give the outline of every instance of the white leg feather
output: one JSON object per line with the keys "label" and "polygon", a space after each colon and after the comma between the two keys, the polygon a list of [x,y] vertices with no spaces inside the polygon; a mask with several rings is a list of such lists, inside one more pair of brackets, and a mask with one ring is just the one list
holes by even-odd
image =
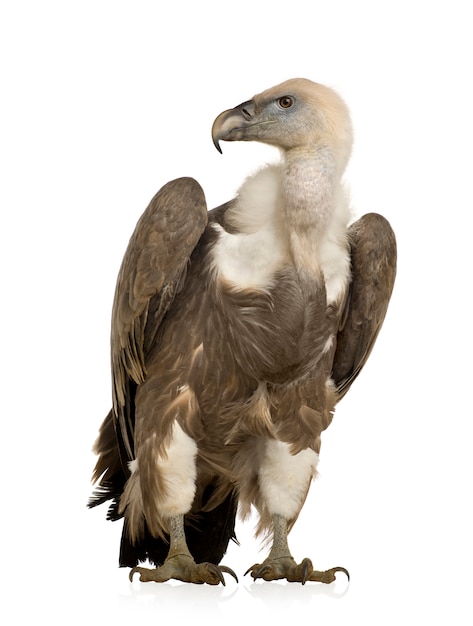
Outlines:
{"label": "white leg feather", "polygon": [[162,517],[169,517],[187,513],[191,508],[195,493],[196,471],[195,459],[197,452],[197,446],[194,440],[185,433],[176,421],[173,426],[172,437],[165,455],[158,455],[157,466],[166,484],[166,493],[160,498],[159,509]]}
{"label": "white leg feather", "polygon": [[299,512],[306,496],[309,484],[315,473],[318,461],[318,454],[308,448],[294,455],[291,454],[289,445],[283,442],[275,440],[267,440],[265,443],[264,452],[262,456],[259,473],[259,485],[266,506],[270,515],[280,515],[289,520],[295,518]]}

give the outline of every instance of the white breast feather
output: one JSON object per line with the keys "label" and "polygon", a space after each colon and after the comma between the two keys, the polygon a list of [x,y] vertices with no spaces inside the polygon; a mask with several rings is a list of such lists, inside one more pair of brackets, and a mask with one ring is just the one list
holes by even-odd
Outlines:
{"label": "white breast feather", "polygon": [[227,232],[218,224],[213,225],[220,236],[213,252],[215,265],[220,276],[240,288],[255,288],[262,289],[270,287],[273,275],[288,259],[288,243],[282,226],[279,206],[280,190],[280,168],[276,166],[268,166],[246,180],[240,189],[235,204],[229,211],[227,218],[230,224],[241,232],[234,234]]}
{"label": "white breast feather", "polygon": [[[239,190],[236,202],[227,214],[228,222],[240,232],[234,234],[227,232],[218,224],[214,224],[214,228],[219,234],[219,239],[213,251],[214,264],[219,276],[241,288],[252,288],[263,289],[271,287],[273,277],[276,271],[290,261],[289,240],[284,221],[284,217],[280,202],[281,192],[281,167],[277,165],[269,165],[247,179]],[[318,255],[318,263],[325,279],[328,305],[342,295],[348,284],[350,272],[350,261],[346,243],[346,232],[350,214],[347,195],[341,186],[337,191],[333,216],[324,237],[317,243]]]}

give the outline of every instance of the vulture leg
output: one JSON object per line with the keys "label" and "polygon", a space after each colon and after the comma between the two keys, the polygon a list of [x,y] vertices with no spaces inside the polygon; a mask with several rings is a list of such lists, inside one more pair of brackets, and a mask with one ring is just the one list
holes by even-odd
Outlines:
{"label": "vulture leg", "polygon": [[314,570],[311,560],[306,558],[298,565],[289,551],[287,536],[288,532],[287,520],[282,515],[273,515],[273,543],[269,554],[262,564],[256,564],[249,568],[245,574],[251,573],[253,579],[261,578],[267,581],[281,579],[285,579],[290,582],[300,582],[303,584],[308,581],[314,581],[328,584],[335,581],[337,572],[344,572],[349,579],[349,572],[344,567],[335,567],[325,571],[320,571]]}
{"label": "vulture leg", "polygon": [[208,562],[196,563],[193,558],[187,546],[184,530],[184,515],[177,515],[169,518],[170,538],[170,547],[169,552],[163,564],[159,567],[152,569],[140,567],[134,567],[130,572],[129,577],[131,582],[135,573],[139,573],[141,582],[155,581],[162,582],[172,579],[200,584],[206,583],[212,585],[225,584],[223,573],[229,573],[238,581],[236,574],[229,568],[225,566],[218,566]]}

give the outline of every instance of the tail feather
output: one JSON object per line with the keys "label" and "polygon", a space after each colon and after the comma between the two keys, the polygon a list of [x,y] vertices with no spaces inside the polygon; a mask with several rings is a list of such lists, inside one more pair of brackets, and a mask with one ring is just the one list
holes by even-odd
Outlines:
{"label": "tail feather", "polygon": [[107,519],[114,521],[121,518],[124,515],[118,513],[118,509],[120,498],[129,475],[128,471],[124,469],[117,444],[117,440],[112,411],[110,411],[102,424],[98,438],[94,446],[94,451],[98,455],[98,459],[92,475],[92,482],[98,484],[88,502],[88,507],[91,508],[101,505],[108,501],[112,501],[108,510]]}

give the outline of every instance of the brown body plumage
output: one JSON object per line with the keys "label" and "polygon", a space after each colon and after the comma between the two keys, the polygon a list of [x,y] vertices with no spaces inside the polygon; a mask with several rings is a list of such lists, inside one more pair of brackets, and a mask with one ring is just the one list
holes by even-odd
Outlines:
{"label": "brown body plumage", "polygon": [[[141,575],[158,581],[173,577],[200,582],[219,582],[222,574],[188,572],[188,563],[175,565],[188,546],[195,561],[219,562],[233,533],[237,502],[245,514],[253,504],[260,514],[259,530],[276,531],[272,552],[262,567],[252,568],[253,577],[326,580],[307,569],[301,575],[293,561],[277,572],[274,559],[291,558],[283,538],[301,510],[316,465],[321,433],[330,424],[336,403],[346,392],[368,357],[384,317],[395,276],[395,240],[389,225],[380,215],[367,215],[348,229],[346,200],[339,182],[351,149],[351,126],[344,103],[329,89],[300,79],[278,86],[219,116],[214,125],[214,140],[253,139],[279,145],[284,156],[281,166],[272,166],[245,184],[236,199],[208,213],[202,189],[191,179],[179,179],[168,184],[154,197],[133,234],[118,277],[112,320],[112,361],[115,406],[105,421],[96,447],[99,457],[93,478],[101,480],[93,505],[112,498],[110,518],[125,517],[120,564],[133,566],[147,557],[159,567]],[[295,125],[290,121],[286,134],[276,127],[290,107],[298,108]],[[289,492],[288,471],[296,473],[294,493]],[[281,111],[267,114],[275,101]],[[187,547],[182,536],[181,526],[186,529]],[[169,535],[172,548],[167,556]]]}

